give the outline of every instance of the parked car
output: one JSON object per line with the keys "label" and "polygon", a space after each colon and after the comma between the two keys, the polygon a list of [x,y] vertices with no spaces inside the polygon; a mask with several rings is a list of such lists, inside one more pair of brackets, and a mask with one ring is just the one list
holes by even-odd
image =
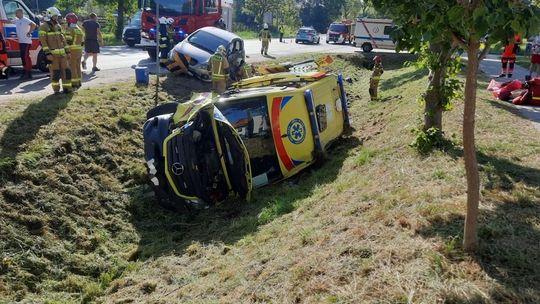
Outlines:
{"label": "parked car", "polygon": [[137,12],[133,17],[127,26],[124,27],[122,36],[124,43],[130,47],[134,47],[136,44],[140,44],[141,37],[140,32],[141,34],[141,25],[142,27],[141,18],[141,12]]}
{"label": "parked car", "polygon": [[303,43],[318,44],[320,43],[320,38],[319,34],[314,28],[310,27],[301,27],[298,31],[295,38],[295,42],[297,43],[301,42]]}
{"label": "parked car", "polygon": [[202,94],[183,104],[171,103],[158,106],[147,113],[147,120],[143,127],[145,156],[150,180],[161,204],[179,209],[189,209],[206,207],[222,201],[234,194],[241,198],[249,198],[252,189],[292,177],[318,160],[335,140],[339,138],[348,124],[347,103],[342,76],[320,72],[313,72],[305,74],[279,73],[246,79],[235,84],[233,90],[228,91],[220,98],[208,93]]}
{"label": "parked car", "polygon": [[230,70],[232,74],[238,62],[245,61],[245,52],[243,40],[238,36],[230,32],[214,27],[205,27],[196,31],[175,46],[169,54],[169,61],[174,63],[175,52],[183,55],[189,59],[189,70],[198,78],[204,81],[211,81],[210,74],[208,67],[208,63],[210,58],[221,44],[227,49],[227,58],[231,67]]}

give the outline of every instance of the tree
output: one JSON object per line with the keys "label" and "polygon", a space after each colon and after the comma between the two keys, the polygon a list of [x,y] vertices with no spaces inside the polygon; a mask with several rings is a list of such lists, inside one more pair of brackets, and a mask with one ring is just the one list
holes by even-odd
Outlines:
{"label": "tree", "polygon": [[343,17],[346,19],[355,19],[359,17],[369,16],[369,14],[373,7],[370,0],[346,0],[343,7]]}
{"label": "tree", "polygon": [[[395,10],[390,10],[396,22],[410,27],[402,27],[403,32],[410,34],[401,36],[401,41],[406,42],[413,48],[418,45],[417,41],[422,40],[430,43],[439,42],[443,37],[443,43],[460,46],[467,54],[467,69],[464,93],[463,136],[464,158],[467,181],[467,209],[464,232],[463,244],[464,250],[471,251],[476,249],[478,244],[477,227],[480,196],[480,182],[475,145],[475,123],[477,76],[479,64],[489,50],[490,45],[499,42],[506,43],[516,33],[526,33],[531,31],[534,26],[540,23],[536,7],[532,6],[530,1],[522,0],[416,0],[412,1],[403,1],[398,4],[394,1]],[[378,5],[388,8],[386,0],[373,0]],[[480,51],[481,42],[487,33],[488,37],[484,50]],[[414,10],[408,8],[412,6]]]}
{"label": "tree", "polygon": [[341,12],[345,4],[345,0],[308,0],[301,3],[300,17],[304,25],[308,26],[312,26],[320,32],[325,32],[330,23],[336,20],[341,16]]}
{"label": "tree", "polygon": [[274,13],[278,12],[283,1],[281,0],[245,0],[244,12],[255,17],[255,21],[259,24],[263,24],[263,18],[265,13],[270,12]]}

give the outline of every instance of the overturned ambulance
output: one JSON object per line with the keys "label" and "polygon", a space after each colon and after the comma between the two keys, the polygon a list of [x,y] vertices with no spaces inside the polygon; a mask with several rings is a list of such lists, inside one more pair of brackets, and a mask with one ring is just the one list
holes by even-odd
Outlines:
{"label": "overturned ambulance", "polygon": [[183,104],[173,103],[161,105],[147,112],[148,119],[144,126],[145,156],[151,181],[160,203],[168,207],[187,210],[210,206],[233,196],[245,199],[250,197],[252,189],[291,177],[312,164],[324,153],[331,143],[340,137],[349,123],[346,98],[342,76],[323,72],[314,72],[302,74],[280,73],[250,78],[234,84],[233,88],[221,97],[214,97],[210,94],[202,94]]}

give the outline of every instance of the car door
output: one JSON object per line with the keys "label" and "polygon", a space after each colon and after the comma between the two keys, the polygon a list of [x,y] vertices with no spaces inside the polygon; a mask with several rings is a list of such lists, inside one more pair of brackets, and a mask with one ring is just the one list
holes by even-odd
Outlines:
{"label": "car door", "polygon": [[310,118],[307,110],[306,103],[303,92],[297,91],[292,91],[290,95],[281,93],[268,95],[269,110],[271,119],[271,125],[273,137],[283,176],[285,178],[292,176],[304,168],[312,162],[314,158],[314,145],[313,134],[311,130]]}

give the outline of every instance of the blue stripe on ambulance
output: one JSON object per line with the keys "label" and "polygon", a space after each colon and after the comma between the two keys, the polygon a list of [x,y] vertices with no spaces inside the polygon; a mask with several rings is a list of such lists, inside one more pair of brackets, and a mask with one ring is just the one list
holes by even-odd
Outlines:
{"label": "blue stripe on ambulance", "polygon": [[392,39],[390,38],[371,37],[367,36],[355,36],[355,38],[367,40],[385,41],[392,41]]}

